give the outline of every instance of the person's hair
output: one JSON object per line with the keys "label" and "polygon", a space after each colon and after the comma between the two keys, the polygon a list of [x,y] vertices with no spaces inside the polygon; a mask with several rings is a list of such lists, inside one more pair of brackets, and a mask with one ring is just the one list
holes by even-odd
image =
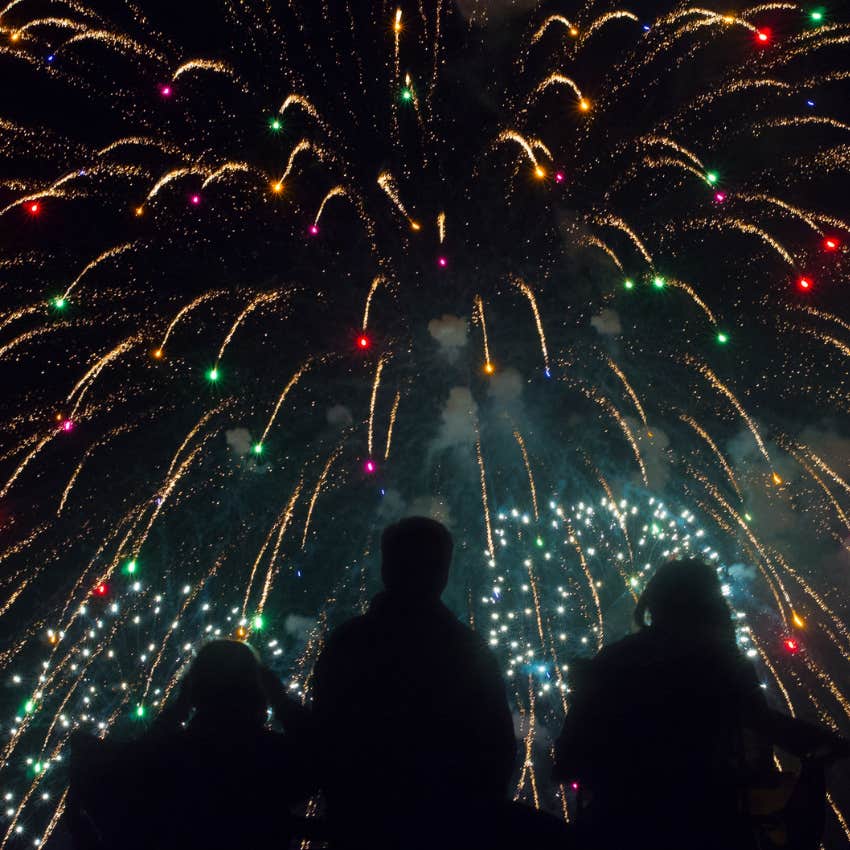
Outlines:
{"label": "person's hair", "polygon": [[406,596],[426,600],[439,598],[447,584],[453,548],[452,536],[446,527],[433,519],[415,516],[406,518],[389,526],[384,530],[381,540],[382,563],[381,576],[385,587],[390,594]]}
{"label": "person's hair", "polygon": [[266,707],[266,699],[261,682],[259,657],[253,648],[247,644],[236,640],[218,639],[207,643],[200,649],[187,674],[191,703],[199,713],[218,715],[241,719],[262,720]]}
{"label": "person's hair", "polygon": [[[634,615],[635,622],[640,629],[651,627],[682,634],[714,632],[734,641],[734,628],[730,611],[722,592],[722,588],[715,569],[702,561],[694,559],[667,562],[659,567],[647,584],[637,603]],[[646,613],[650,616],[651,623],[647,622]]]}

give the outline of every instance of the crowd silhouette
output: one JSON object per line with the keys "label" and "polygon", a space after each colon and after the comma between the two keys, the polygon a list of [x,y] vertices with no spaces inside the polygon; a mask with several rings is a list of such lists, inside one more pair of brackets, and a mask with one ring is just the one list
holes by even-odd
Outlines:
{"label": "crowd silhouette", "polygon": [[[453,544],[449,530],[431,519],[412,516],[386,528],[381,540],[383,590],[362,614],[332,632],[316,664],[308,707],[293,699],[249,644],[215,639],[201,648],[174,695],[144,735],[123,744],[79,735],[73,740],[67,818],[74,845],[81,850],[210,850],[302,846],[305,841],[337,850],[550,850],[749,850],[818,848],[823,829],[826,764],[849,753],[847,742],[826,729],[770,709],[752,666],[738,653],[731,616],[714,569],[695,559],[660,565],[636,605],[634,634],[604,648],[594,659],[573,666],[569,710],[555,749],[553,778],[576,791],[571,823],[513,801],[510,792],[518,754],[514,725],[498,663],[479,635],[458,620],[440,600],[448,580]],[[776,747],[796,763],[796,770],[776,768]],[[269,715],[280,730],[269,729]]]}

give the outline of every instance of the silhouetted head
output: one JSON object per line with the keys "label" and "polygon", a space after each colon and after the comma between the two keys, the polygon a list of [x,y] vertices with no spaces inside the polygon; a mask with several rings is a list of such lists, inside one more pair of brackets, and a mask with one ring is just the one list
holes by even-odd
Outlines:
{"label": "silhouetted head", "polygon": [[408,517],[387,527],[383,533],[381,542],[382,560],[381,575],[387,592],[394,596],[402,596],[425,601],[438,599],[446,587],[453,548],[452,536],[446,527],[433,519],[422,517]]}
{"label": "silhouetted head", "polygon": [[229,724],[260,723],[264,721],[267,701],[261,684],[259,659],[254,649],[247,644],[234,640],[212,640],[200,649],[187,674],[191,703],[199,714],[216,717]]}
{"label": "silhouetted head", "polygon": [[[639,598],[634,616],[635,621],[640,628],[652,627],[685,635],[689,633],[715,633],[734,640],[734,631],[730,610],[724,598],[716,570],[703,562],[695,559],[668,562],[657,569]],[[647,624],[647,611],[652,622]]]}

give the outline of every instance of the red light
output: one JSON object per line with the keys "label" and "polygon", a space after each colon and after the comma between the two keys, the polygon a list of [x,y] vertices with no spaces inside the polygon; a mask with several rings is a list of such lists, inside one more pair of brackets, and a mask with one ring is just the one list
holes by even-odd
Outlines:
{"label": "red light", "polygon": [[365,349],[369,347],[369,337],[363,335],[358,338],[357,343],[361,349]]}
{"label": "red light", "polygon": [[799,643],[796,639],[792,638],[787,638],[784,642],[785,647],[789,653],[793,654],[797,654],[800,648]]}
{"label": "red light", "polygon": [[824,239],[823,245],[826,251],[834,251],[840,246],[840,242],[836,239],[832,237],[828,237]]}
{"label": "red light", "polygon": [[801,277],[798,281],[798,285],[800,289],[804,291],[807,291],[812,287],[812,280],[806,277]]}
{"label": "red light", "polygon": [[756,38],[759,44],[766,44],[769,42],[771,35],[771,29],[766,28],[756,31]]}
{"label": "red light", "polygon": [[38,214],[40,210],[40,204],[37,202],[32,202],[28,208],[30,213],[34,215]]}
{"label": "red light", "polygon": [[374,473],[376,469],[376,463],[370,459],[365,462],[364,467],[366,473],[370,474]]}
{"label": "red light", "polygon": [[105,583],[101,583],[96,586],[94,591],[96,595],[100,596],[104,596],[108,593],[108,588]]}

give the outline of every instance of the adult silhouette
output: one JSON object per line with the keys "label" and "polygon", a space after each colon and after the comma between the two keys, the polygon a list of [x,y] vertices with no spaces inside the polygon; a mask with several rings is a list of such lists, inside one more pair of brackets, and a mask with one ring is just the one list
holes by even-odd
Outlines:
{"label": "adult silhouette", "polygon": [[[69,807],[72,833],[77,847],[129,850],[212,850],[237,847],[286,846],[296,824],[288,809],[311,792],[314,785],[308,761],[297,742],[306,735],[309,719],[300,704],[289,699],[277,677],[261,665],[252,647],[234,640],[214,640],[201,648],[182,682],[176,699],[165,707],[147,732],[136,740],[123,743],[79,737],[73,742]],[[288,734],[282,734],[266,729],[269,706]]]}
{"label": "adult silhouette", "polygon": [[410,517],[386,528],[381,539],[383,591],[373,599],[366,613],[343,624],[330,637],[315,667],[314,712],[324,752],[324,780],[334,847],[402,850],[473,847],[505,802],[516,750],[512,719],[497,661],[478,635],[458,620],[440,600],[448,579],[453,543],[446,527],[429,518]]}
{"label": "adult silhouette", "polygon": [[[754,848],[754,820],[747,811],[751,790],[763,785],[766,796],[788,801],[791,790],[772,767],[773,743],[801,757],[842,746],[829,732],[770,710],[752,665],[737,650],[733,623],[715,569],[695,559],[663,564],[649,581],[634,611],[638,632],[603,649],[593,660],[575,666],[571,704],[556,750],[555,778],[578,786],[580,807],[578,826],[583,845],[594,850],[721,850]],[[798,815],[798,828],[816,834],[810,798]],[[786,846],[801,849],[802,842]]]}

